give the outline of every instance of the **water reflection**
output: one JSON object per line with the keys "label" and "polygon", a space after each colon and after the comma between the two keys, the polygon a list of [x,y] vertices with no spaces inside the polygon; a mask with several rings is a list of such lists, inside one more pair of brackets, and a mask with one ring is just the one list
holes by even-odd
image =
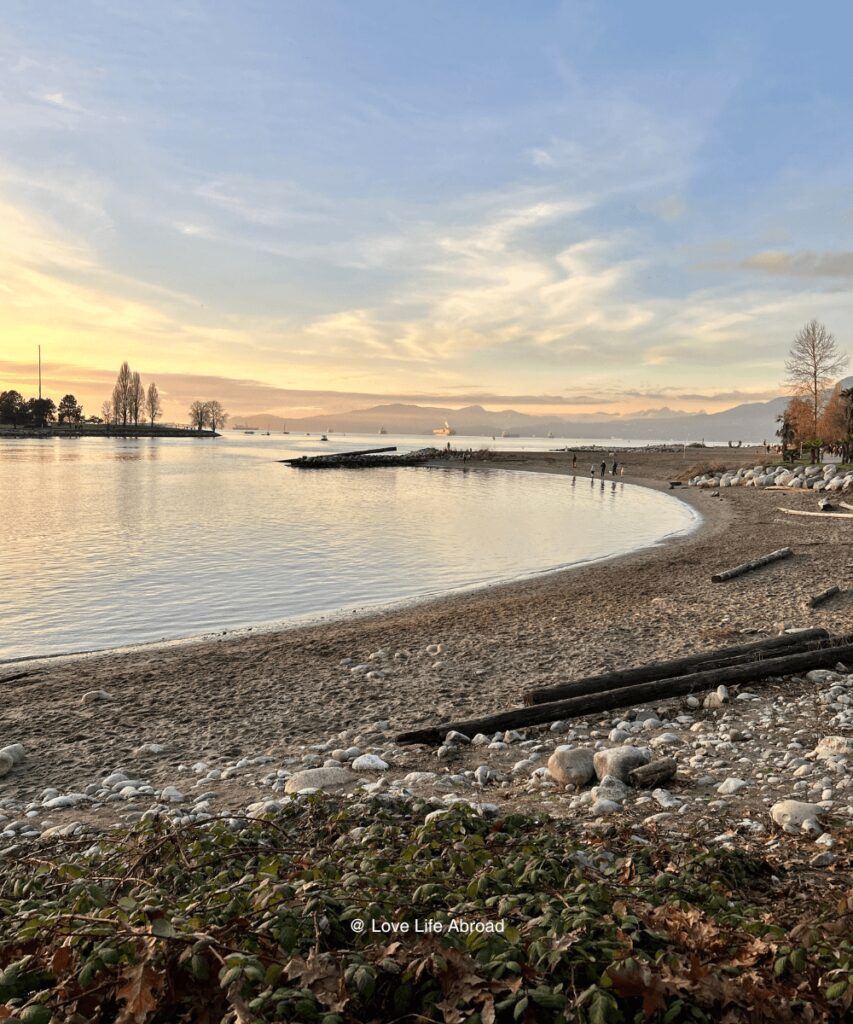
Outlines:
{"label": "water reflection", "polygon": [[292,471],[276,463],[293,439],[258,438],[258,444],[147,439],[137,442],[83,438],[74,442],[0,441],[0,514],[5,525],[0,540],[0,658],[79,650],[189,634],[428,594],[596,559],[654,541],[693,525],[692,512],[675,498],[632,487],[577,489],[575,475],[567,491],[563,475],[417,469],[319,472]]}

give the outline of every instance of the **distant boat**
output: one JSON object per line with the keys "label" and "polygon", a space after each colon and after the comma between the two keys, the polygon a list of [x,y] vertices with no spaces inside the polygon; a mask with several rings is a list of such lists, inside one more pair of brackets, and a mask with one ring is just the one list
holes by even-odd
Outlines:
{"label": "distant boat", "polygon": [[270,436],[270,431],[265,431],[262,436]]}
{"label": "distant boat", "polygon": [[548,439],[553,439],[554,437],[554,435],[552,431],[549,431],[548,435],[547,436]]}
{"label": "distant boat", "polygon": [[386,429],[382,426],[380,426],[378,433],[379,435],[383,435],[387,434],[387,433]]}
{"label": "distant boat", "polygon": [[435,436],[453,436],[457,433],[454,429],[450,427],[449,423],[446,420],[443,427],[433,429],[432,434]]}
{"label": "distant boat", "polygon": [[255,431],[253,430],[244,430],[244,434],[251,435],[255,434]]}
{"label": "distant boat", "polygon": [[320,441],[328,441],[328,438],[326,434],[322,434],[320,438]]}
{"label": "distant boat", "polygon": [[517,438],[521,436],[516,433],[512,433],[508,431],[504,430],[501,434],[501,438]]}

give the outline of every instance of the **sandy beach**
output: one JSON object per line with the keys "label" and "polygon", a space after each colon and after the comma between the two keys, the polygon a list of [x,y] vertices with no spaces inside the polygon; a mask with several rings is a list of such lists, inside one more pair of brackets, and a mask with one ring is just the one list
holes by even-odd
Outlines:
{"label": "sandy beach", "polygon": [[[803,597],[851,577],[853,536],[847,523],[781,516],[778,505],[813,507],[813,497],[731,488],[718,497],[682,486],[672,492],[702,513],[702,526],[687,537],[606,562],[397,609],[307,626],[38,663],[32,675],[6,684],[1,720],[3,737],[26,745],[28,768],[0,780],[0,795],[17,800],[31,799],[47,786],[80,787],[115,767],[139,764],[139,749],[153,743],[164,749],[144,767],[152,783],[173,781],[177,770],[200,760],[215,766],[261,755],[279,759],[303,744],[322,742],[343,729],[362,734],[378,721],[392,732],[449,718],[473,717],[519,704],[522,689],[773,634],[785,626],[821,625],[836,632],[851,629],[853,597],[849,591],[808,614],[798,607]],[[684,452],[624,451],[625,483],[665,489],[695,464],[752,465],[761,460],[759,450],[688,450]],[[723,585],[710,583],[711,573],[784,545],[794,548],[795,558]],[[571,474],[571,454],[560,453],[492,455],[488,464],[528,471]],[[579,453],[579,485],[588,486],[588,454]],[[368,662],[381,676],[352,675],[351,666]],[[83,693],[103,690],[110,698],[81,704]],[[440,655],[427,651],[440,643]]]}

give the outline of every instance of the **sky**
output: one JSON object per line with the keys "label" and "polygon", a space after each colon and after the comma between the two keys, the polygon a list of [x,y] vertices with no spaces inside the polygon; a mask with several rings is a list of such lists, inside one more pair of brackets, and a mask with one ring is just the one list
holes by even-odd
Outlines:
{"label": "sky", "polygon": [[278,0],[149,0],[144,4],[106,0],[5,0],[0,7],[0,387],[34,393],[37,346],[42,345],[47,393],[72,391],[97,413],[123,358],[161,388],[167,419],[182,421],[192,398],[217,398],[234,414],[269,412],[298,416],[399,400],[567,414],[716,409],[777,396],[792,335],[812,316],[824,321],[848,353],[853,325],[853,79],[848,71],[853,9],[847,2],[575,2],[479,0]]}

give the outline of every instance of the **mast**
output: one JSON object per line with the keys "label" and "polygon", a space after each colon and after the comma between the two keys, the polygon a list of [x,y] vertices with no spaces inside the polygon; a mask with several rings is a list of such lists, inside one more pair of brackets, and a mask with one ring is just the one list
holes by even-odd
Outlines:
{"label": "mast", "polygon": [[41,357],[41,346],[39,343],[38,348],[38,379],[39,401],[41,401],[42,397],[42,380]]}

